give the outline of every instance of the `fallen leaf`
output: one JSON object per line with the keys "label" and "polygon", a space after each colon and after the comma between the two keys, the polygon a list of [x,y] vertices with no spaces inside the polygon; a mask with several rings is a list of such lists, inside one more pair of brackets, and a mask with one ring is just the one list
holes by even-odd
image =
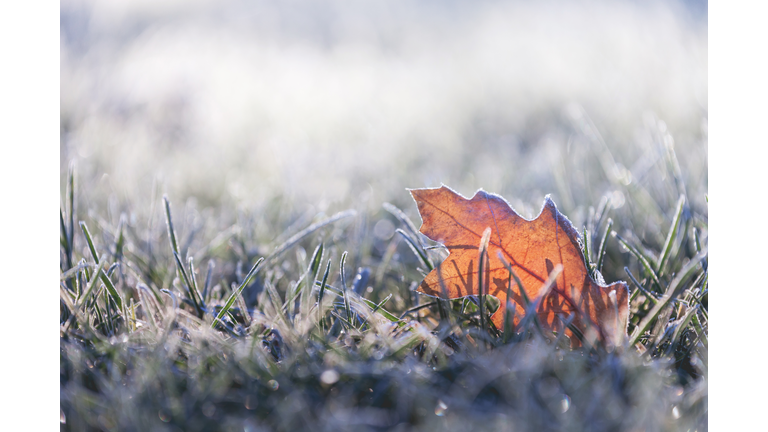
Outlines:
{"label": "fallen leaf", "polygon": [[[514,324],[518,324],[525,314],[525,302],[517,285],[508,270],[509,264],[519,278],[530,302],[539,301],[537,315],[543,328],[572,335],[571,329],[564,328],[563,320],[574,314],[573,325],[584,334],[595,333],[597,338],[616,345],[625,340],[628,320],[628,289],[626,283],[620,281],[607,285],[592,278],[586,267],[579,234],[568,219],[558,211],[553,201],[547,196],[539,216],[529,221],[518,215],[502,197],[480,190],[469,200],[445,186],[432,189],[410,189],[423,221],[420,232],[432,240],[442,243],[450,252],[445,261],[427,275],[417,290],[427,295],[451,299],[479,295],[478,275],[479,247],[484,233],[489,227],[490,231],[487,248],[488,265],[484,274],[483,293],[491,295],[500,300],[500,306],[491,317],[495,327],[502,330],[507,301],[507,291],[510,287],[511,302],[515,304]],[[556,267],[561,270],[547,293],[545,283]],[[573,346],[580,346],[577,337],[571,337]]]}

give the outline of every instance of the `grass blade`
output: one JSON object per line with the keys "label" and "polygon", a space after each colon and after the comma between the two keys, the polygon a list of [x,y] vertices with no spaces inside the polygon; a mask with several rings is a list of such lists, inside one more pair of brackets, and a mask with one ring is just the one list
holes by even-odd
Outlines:
{"label": "grass blade", "polygon": [[[237,297],[242,291],[251,281],[255,276],[260,268],[265,259],[262,257],[257,261],[248,273],[238,288],[234,290],[223,307],[215,318],[212,323],[211,328],[215,328],[215,326],[227,313],[231,307],[234,303]],[[274,307],[278,307],[277,305]]]}
{"label": "grass blade", "polygon": [[191,300],[199,318],[203,317],[204,313],[196,297],[194,292],[194,288],[184,268],[178,253],[174,251],[173,254],[176,264],[177,268],[177,272],[179,273],[182,283],[186,289],[190,300]]}
{"label": "grass blade", "polygon": [[321,267],[324,248],[323,243],[320,243],[314,251],[305,275],[304,286],[302,287],[301,300],[300,304],[301,308],[302,317],[307,317],[310,309],[310,303],[311,295]]}
{"label": "grass blade", "polygon": [[636,248],[630,244],[623,238],[614,231],[612,234],[619,240],[621,244],[625,247],[638,259],[652,279],[659,293],[664,293],[657,275],[653,268],[646,258]]}
{"label": "grass blade", "polygon": [[583,246],[582,252],[584,256],[585,266],[589,272],[592,277],[593,266],[591,263],[591,252],[589,246],[589,234],[585,226],[583,229],[582,237],[583,243],[582,248]]}
{"label": "grass blade", "polygon": [[[381,303],[376,304],[370,301],[366,301],[364,300],[368,300],[363,297],[360,297],[360,300],[363,300],[366,305],[370,307],[371,307],[370,315],[372,315],[376,313],[380,308],[390,300],[393,295],[391,292],[387,297],[380,302]],[[361,325],[361,328],[367,324],[369,320],[368,316]],[[371,304],[375,304],[375,307],[372,307]]]}
{"label": "grass blade", "polygon": [[[498,252],[498,256],[517,285],[525,306],[525,315],[520,323],[520,327],[524,328],[524,322],[526,323],[530,321],[529,317],[529,313],[531,302],[518,275],[514,271],[510,263],[509,264],[500,252]],[[540,333],[543,333],[542,327],[537,314],[534,314],[533,319],[534,324]]]}
{"label": "grass blade", "polygon": [[412,307],[408,309],[402,313],[399,319],[401,320],[410,313],[418,311],[422,309],[430,307],[438,304],[437,300],[434,301],[422,304]]}
{"label": "grass blade", "polygon": [[179,254],[178,244],[174,226],[172,221],[172,217],[170,203],[167,195],[163,195],[163,199],[166,216],[167,229],[173,253]]}
{"label": "grass blade", "polygon": [[639,341],[641,337],[651,326],[663,309],[671,303],[680,287],[680,286],[694,271],[702,260],[706,256],[707,250],[705,249],[697,255],[683,267],[670,284],[664,296],[657,303],[654,307],[639,324],[631,336],[629,345],[633,346]]}
{"label": "grass blade", "polygon": [[666,350],[666,355],[670,355],[679,344],[684,331],[686,329],[699,308],[698,306],[689,308],[683,316],[683,317],[678,319],[678,323],[676,328],[670,339],[670,343]]}
{"label": "grass blade", "polygon": [[117,229],[116,228],[115,253],[115,257],[118,261],[122,258],[123,254],[123,249],[125,242],[124,232],[124,228],[126,221],[126,216],[123,212],[120,217]]}
{"label": "grass blade", "polygon": [[390,294],[373,308],[372,309],[372,313],[374,313],[376,312],[385,304],[392,298],[393,294],[394,293],[390,293]]}
{"label": "grass blade", "polygon": [[484,292],[487,291],[485,285],[489,283],[489,276],[490,274],[488,261],[488,255],[487,251],[491,233],[490,227],[487,227],[484,231],[479,244],[478,273],[479,302],[480,328],[485,332],[485,318],[484,314],[485,304],[485,299]]}
{"label": "grass blade", "polygon": [[644,288],[636,279],[629,269],[625,265],[624,269],[626,273],[630,279],[635,285],[641,293],[642,292],[645,296],[645,297],[655,304],[658,303],[658,299],[651,293]]}
{"label": "grass blade", "polygon": [[659,275],[663,275],[663,270],[670,253],[679,228],[684,206],[685,200],[686,199],[685,195],[681,195],[678,200],[674,217],[662,250],[662,252],[657,261],[655,270]]}
{"label": "grass blade", "polygon": [[[123,310],[123,303],[122,299],[108,275],[101,271],[101,279],[119,309]],[[80,225],[85,237],[91,253],[97,265],[101,264],[97,253],[90,233],[85,222],[80,220]]]}
{"label": "grass blade", "polygon": [[427,267],[428,271],[433,271],[434,267],[430,260],[428,259],[426,255],[422,250],[410,236],[403,230],[398,228],[396,231],[399,234],[404,237],[408,244],[411,249],[414,253],[424,264]]}
{"label": "grass blade", "polygon": [[607,221],[606,226],[602,234],[598,252],[597,260],[596,262],[598,271],[602,272],[602,268],[606,249],[607,239],[611,230],[613,224],[613,220],[609,218]]}
{"label": "grass blade", "polygon": [[[74,248],[74,221],[75,217],[74,206],[74,163],[71,163],[69,168],[68,177],[67,198],[69,206],[68,211],[68,243],[70,247],[70,253]],[[69,261],[71,264],[72,258],[71,254],[69,257]]]}
{"label": "grass blade", "polygon": [[106,288],[113,300],[116,304],[118,309],[121,310],[123,309],[124,301],[120,295],[117,291],[113,283],[108,275],[102,272],[102,280],[104,283]]}
{"label": "grass blade", "polygon": [[311,278],[312,284],[315,281],[319,272],[323,255],[324,247],[322,242],[316,248],[311,259],[310,264],[309,271]]}
{"label": "grass blade", "polygon": [[344,300],[344,306],[347,320],[350,326],[352,326],[351,313],[349,302],[349,295],[347,291],[347,286],[345,272],[345,264],[347,255],[347,251],[344,251],[341,257],[340,264],[341,288]]}
{"label": "grass blade", "polygon": [[204,316],[204,311],[201,304],[201,300],[198,299],[199,295],[196,288],[196,282],[194,286],[188,276],[181,260],[178,245],[175,229],[173,224],[170,203],[167,195],[163,195],[163,200],[166,216],[166,221],[168,234],[171,245],[172,251],[175,261],[178,275],[187,290],[189,297],[193,304],[198,317],[201,318]]}
{"label": "grass blade", "polygon": [[60,211],[60,218],[61,240],[62,245],[65,251],[65,256],[67,264],[67,270],[72,269],[72,247],[70,241],[70,236],[67,231],[64,220],[64,218],[61,208]]}
{"label": "grass blade", "polygon": [[[563,270],[563,266],[558,263],[553,269],[548,278],[543,285],[543,287],[536,299],[527,306],[525,315],[520,323],[520,328],[525,328],[528,322],[533,321],[536,325],[536,327],[542,336],[546,337],[546,335],[542,328],[538,318],[538,309],[540,304],[547,296],[555,284],[557,278]],[[522,293],[524,290],[520,289]]]}
{"label": "grass blade", "polygon": [[204,302],[208,302],[209,298],[210,290],[212,279],[213,270],[215,266],[214,262],[211,258],[208,262],[207,272],[202,295]]}
{"label": "grass blade", "polygon": [[93,290],[96,285],[96,281],[101,279],[102,274],[105,261],[102,261],[97,267],[90,280],[88,281],[87,286],[80,297],[76,299],[76,306],[74,307],[79,307],[87,301],[90,294]]}
{"label": "grass blade", "polygon": [[82,262],[77,265],[64,272],[60,275],[60,281],[64,281],[72,278],[76,276],[79,271],[90,266],[91,265],[84,262]]}
{"label": "grass blade", "polygon": [[81,220],[79,223],[84,235],[86,239],[87,244],[94,260],[97,265],[99,264],[99,257],[96,250],[90,233],[85,222]]}
{"label": "grass blade", "polygon": [[[697,252],[701,252],[702,249],[700,241],[700,235],[697,228],[695,227],[692,228],[695,245]],[[705,271],[707,268],[707,260],[706,258],[702,261],[702,265]]]}
{"label": "grass blade", "polygon": [[199,290],[197,281],[196,276],[196,272],[194,264],[194,259],[191,255],[187,260],[190,271],[190,277],[192,284],[192,288],[202,310],[206,310],[205,302]]}
{"label": "grass blade", "polygon": [[[326,324],[326,320],[325,313],[323,309],[323,299],[325,292],[330,271],[332,261],[329,257],[320,285],[318,296],[318,303],[317,301],[318,309],[321,314],[320,322],[321,328],[325,331]],[[319,284],[315,281],[315,285]]]}
{"label": "grass blade", "polygon": [[322,279],[322,283],[320,284],[320,288],[318,296],[318,304],[321,305],[326,287],[327,279],[328,279],[331,266],[331,259],[329,259]]}

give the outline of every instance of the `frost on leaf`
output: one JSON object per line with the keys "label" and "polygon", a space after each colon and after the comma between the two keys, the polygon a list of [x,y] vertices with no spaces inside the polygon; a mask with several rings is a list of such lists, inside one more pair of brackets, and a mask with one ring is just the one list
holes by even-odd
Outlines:
{"label": "frost on leaf", "polygon": [[[452,299],[480,294],[478,284],[478,248],[484,231],[490,227],[491,234],[488,246],[488,263],[483,292],[500,299],[500,306],[491,318],[496,328],[502,329],[507,302],[507,291],[510,286],[510,302],[515,304],[514,324],[518,324],[525,314],[525,302],[513,278],[510,285],[509,264],[519,278],[528,297],[532,302],[538,299],[552,270],[560,263],[562,270],[544,299],[540,299],[537,314],[544,329],[573,334],[563,323],[570,314],[574,314],[573,325],[585,335],[589,329],[600,339],[615,345],[626,337],[628,314],[628,289],[626,283],[620,281],[607,285],[592,278],[586,267],[578,233],[569,220],[558,211],[553,201],[547,196],[539,216],[529,221],[518,215],[502,197],[480,190],[469,200],[445,186],[433,189],[410,189],[423,221],[420,231],[427,237],[444,245],[450,253],[443,263],[429,273],[417,290],[431,296]],[[571,337],[574,347],[579,345],[578,338]]]}

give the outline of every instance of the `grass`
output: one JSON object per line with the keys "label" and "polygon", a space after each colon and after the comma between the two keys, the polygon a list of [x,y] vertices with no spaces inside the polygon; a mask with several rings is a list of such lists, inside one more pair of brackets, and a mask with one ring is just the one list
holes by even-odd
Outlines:
{"label": "grass", "polygon": [[[417,233],[418,219],[405,191],[373,211],[345,211],[305,218],[276,199],[248,209],[214,208],[211,212],[188,205],[174,213],[174,197],[155,198],[148,212],[125,202],[118,217],[111,206],[83,198],[92,186],[77,183],[76,169],[66,173],[61,213],[60,358],[62,430],[425,430],[707,430],[707,208],[698,195],[706,191],[706,181],[691,185],[672,146],[660,146],[659,160],[641,170],[619,170],[604,145],[585,175],[572,168],[559,173],[575,190],[587,190],[586,216],[580,218],[588,267],[596,277],[629,282],[631,300],[628,338],[621,346],[609,347],[594,343],[573,351],[565,335],[545,334],[533,318],[514,329],[507,318],[504,332],[494,328],[489,317],[499,304],[490,296],[449,301],[419,297],[413,290],[425,273],[441,263],[446,251]],[[384,235],[373,234],[379,220],[395,227]],[[625,202],[617,206],[615,193],[599,191],[620,191]]]}

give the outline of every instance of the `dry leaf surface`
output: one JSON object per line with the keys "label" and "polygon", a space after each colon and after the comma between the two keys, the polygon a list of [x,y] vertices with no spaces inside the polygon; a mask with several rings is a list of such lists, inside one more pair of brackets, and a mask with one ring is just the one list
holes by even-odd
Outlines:
{"label": "dry leaf surface", "polygon": [[[628,318],[628,289],[625,282],[617,282],[607,285],[593,279],[586,268],[579,235],[569,220],[558,211],[553,201],[547,196],[539,216],[529,221],[518,215],[502,197],[480,190],[469,200],[445,186],[433,189],[410,189],[423,221],[420,232],[435,241],[442,243],[450,252],[445,261],[427,275],[417,290],[428,295],[452,299],[479,294],[478,277],[479,246],[485,229],[490,228],[491,234],[488,246],[488,263],[483,292],[499,299],[500,305],[491,318],[497,328],[502,330],[507,301],[507,292],[510,285],[511,303],[515,305],[514,323],[518,324],[525,314],[525,303],[519,288],[512,279],[505,264],[510,265],[521,281],[528,298],[532,301],[538,299],[550,274],[559,264],[563,267],[545,298],[541,299],[537,312],[540,322],[545,329],[572,334],[562,323],[573,312],[573,323],[584,335],[590,332],[602,340],[617,344],[625,338]],[[577,338],[572,337],[573,345],[579,345]]]}

